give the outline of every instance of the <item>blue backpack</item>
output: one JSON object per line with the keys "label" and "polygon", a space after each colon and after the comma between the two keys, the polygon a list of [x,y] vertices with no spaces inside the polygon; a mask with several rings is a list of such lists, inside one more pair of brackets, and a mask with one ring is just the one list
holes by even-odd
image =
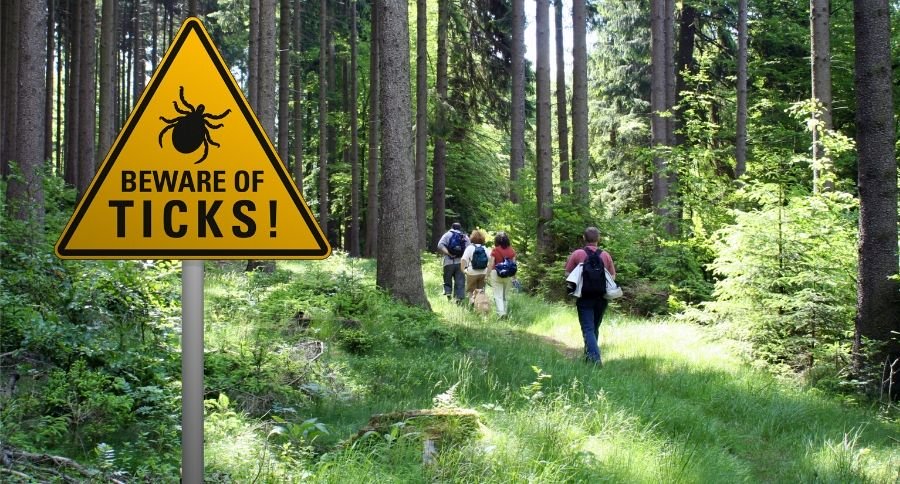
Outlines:
{"label": "blue backpack", "polygon": [[513,260],[507,259],[509,258],[504,258],[504,261],[495,265],[498,277],[505,278],[511,277],[515,275],[517,271],[517,263]]}
{"label": "blue backpack", "polygon": [[447,247],[448,251],[452,257],[460,257],[463,255],[466,244],[464,234],[458,231],[453,231],[448,242]]}
{"label": "blue backpack", "polygon": [[472,265],[473,269],[480,270],[485,269],[488,264],[488,257],[486,252],[484,246],[480,245],[475,247],[472,257]]}

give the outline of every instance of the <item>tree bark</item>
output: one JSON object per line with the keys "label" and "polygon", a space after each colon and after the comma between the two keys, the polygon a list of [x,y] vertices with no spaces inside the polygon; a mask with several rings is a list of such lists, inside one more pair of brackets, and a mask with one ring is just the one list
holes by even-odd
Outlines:
{"label": "tree bark", "polygon": [[570,194],[570,186],[568,132],[568,120],[566,106],[566,88],[563,35],[563,28],[562,24],[563,16],[562,0],[555,0],[555,36],[556,58],[556,71],[557,77],[556,81],[557,119],[559,154],[559,169],[561,194],[566,195]]}
{"label": "tree bark", "polygon": [[[685,71],[693,72],[695,63],[694,57],[696,34],[698,26],[698,11],[691,5],[685,2],[682,7],[681,14],[679,21],[677,54],[675,70],[676,94],[675,103],[680,106],[686,87]],[[679,109],[675,114],[675,145],[680,146],[684,144],[685,137],[683,132],[685,116],[683,110]]]}
{"label": "tree bark", "polygon": [[381,47],[380,66],[384,81],[381,96],[382,155],[383,159],[381,184],[382,188],[379,229],[379,244],[376,279],[379,286],[385,289],[395,297],[410,304],[431,309],[425,294],[420,259],[414,255],[418,253],[418,241],[409,235],[416,233],[414,162],[411,158],[412,138],[410,105],[408,7],[407,2],[389,1],[381,5],[382,30],[379,40]]}
{"label": "tree bark", "polygon": [[380,0],[372,0],[371,11],[369,94],[369,108],[367,124],[367,142],[368,146],[367,175],[366,235],[365,256],[371,258],[377,256],[378,240],[378,226],[379,174],[380,168],[378,151],[380,134],[379,124],[380,120],[380,103],[379,42],[380,31],[379,22]]}
{"label": "tree bark", "polygon": [[328,62],[327,47],[328,43],[327,22],[328,8],[326,0],[320,0],[319,35],[320,39],[319,64],[319,115],[318,119],[319,129],[319,163],[318,186],[319,216],[319,224],[330,237],[329,224],[328,177],[328,135],[327,122],[328,104],[327,95],[328,85],[327,66]]}
{"label": "tree bark", "polygon": [[[46,55],[44,65],[45,80],[44,99],[44,145],[43,160],[47,163],[52,163],[53,155],[53,147],[52,143],[53,135],[53,107],[54,85],[53,68],[55,61],[54,29],[56,10],[56,0],[48,0],[47,26],[44,30],[46,37]],[[0,104],[0,109],[2,109],[2,104]]]}
{"label": "tree bark", "polygon": [[289,162],[289,125],[290,111],[289,107],[291,78],[290,72],[291,28],[290,0],[280,0],[279,39],[279,70],[278,83],[279,89],[278,112],[278,153],[283,164],[287,167]]}
{"label": "tree bark", "polygon": [[417,0],[416,62],[416,145],[415,184],[417,227],[419,249],[424,251],[426,244],[426,185],[428,124],[427,109],[427,11],[426,0]]}
{"label": "tree bark", "polygon": [[[666,110],[671,114],[665,119],[666,143],[670,148],[676,148],[675,128],[676,102],[675,55],[675,31],[674,26],[675,0],[666,0],[665,5],[664,27],[665,41],[665,80]],[[670,235],[675,235],[678,230],[677,222],[681,217],[681,206],[677,197],[679,175],[677,166],[672,166],[678,159],[672,155],[669,159],[667,182],[668,186],[668,204],[670,208],[669,216],[664,226],[665,231]]]}
{"label": "tree bark", "polygon": [[429,248],[435,251],[439,239],[447,228],[446,217],[446,151],[448,92],[448,52],[447,48],[448,36],[449,11],[450,7],[449,0],[438,0],[438,32],[436,80],[437,110],[436,131],[434,139],[432,198],[432,240]]}
{"label": "tree bark", "polygon": [[589,166],[588,129],[587,78],[586,29],[586,11],[585,0],[575,0],[573,7],[573,97],[572,101],[573,127],[573,154],[575,195],[580,207],[587,207],[590,201],[589,192]]}
{"label": "tree bark", "polygon": [[655,214],[660,218],[666,221],[669,217],[669,210],[667,206],[669,193],[668,174],[668,168],[666,158],[660,151],[667,147],[667,122],[663,114],[668,108],[666,100],[666,55],[665,15],[667,0],[651,0],[651,146],[654,150],[651,198]]}
{"label": "tree bark", "polygon": [[833,128],[832,117],[832,100],[830,50],[830,17],[829,0],[810,0],[810,17],[811,75],[812,97],[821,103],[822,109],[813,115],[812,146],[813,188],[814,192],[833,190],[833,183],[829,180],[821,180],[822,175],[832,171],[823,146],[821,138],[824,132]]}
{"label": "tree bark", "polygon": [[95,85],[95,41],[96,21],[95,2],[91,0],[82,0],[81,5],[82,12],[79,36],[81,44],[81,62],[79,66],[79,97],[78,138],[79,142],[78,157],[78,192],[80,197],[86,191],[92,179],[96,169],[95,130],[96,126],[95,99],[96,90]]}
{"label": "tree bark", "polygon": [[117,52],[116,34],[117,16],[116,7],[119,2],[115,0],[103,0],[101,22],[100,64],[99,121],[99,151],[103,157],[110,149],[116,134],[116,102],[117,96],[116,92]]}
{"label": "tree bark", "polygon": [[25,223],[27,230],[23,233],[30,237],[29,242],[38,243],[42,240],[44,224],[43,160],[44,140],[44,112],[43,107],[45,80],[43,71],[46,46],[47,24],[45,5],[40,2],[23,1],[13,3],[13,8],[19,11],[8,13],[18,16],[17,40],[18,64],[16,81],[19,87],[16,99],[7,100],[17,104],[15,123],[9,127],[16,129],[14,158],[20,177],[8,177],[6,194],[11,217]]}
{"label": "tree bark", "polygon": [[[258,39],[257,46],[259,57],[256,63],[257,71],[255,89],[251,86],[251,92],[256,90],[256,103],[253,107],[261,126],[267,137],[271,140],[274,133],[276,112],[275,87],[276,38],[275,29],[275,22],[276,0],[259,0]],[[250,271],[260,269],[266,272],[273,272],[275,268],[275,261],[270,261],[249,260],[246,270]]]}
{"label": "tree bark", "polygon": [[260,0],[258,80],[257,105],[255,108],[261,124],[270,140],[275,133],[276,102],[275,97],[275,83],[276,45],[275,22],[276,0]]}
{"label": "tree bark", "polygon": [[261,0],[250,0],[249,8],[248,71],[248,102],[254,110],[258,109],[258,87],[259,81],[258,77],[259,73],[258,65],[259,61],[259,45],[260,37],[259,33],[260,23],[260,4]]}
{"label": "tree bark", "polygon": [[[78,121],[80,103],[78,99],[80,91],[79,87],[80,81],[78,72],[81,56],[81,45],[78,34],[81,22],[81,2],[70,6],[75,10],[69,14],[67,42],[66,78],[67,82],[65,106],[65,119],[71,121],[65,123],[65,144],[64,148],[65,168],[65,178],[66,184],[77,189],[78,185]],[[13,65],[17,65],[16,61]]]}
{"label": "tree bark", "polygon": [[200,12],[199,6],[200,0],[187,0],[188,16],[198,16]]}
{"label": "tree bark", "polygon": [[[895,156],[895,124],[892,98],[890,12],[888,0],[854,0],[854,36],[856,41],[854,84],[856,95],[856,143],[858,154],[859,223],[857,315],[855,325],[854,364],[857,375],[870,368],[876,368],[888,360],[893,361],[900,357],[900,301],[897,281],[890,278],[898,273],[898,224],[897,160]],[[869,353],[863,338],[884,343],[883,349]],[[892,389],[900,389],[895,374]]]}
{"label": "tree bark", "polygon": [[361,170],[359,160],[358,121],[358,74],[357,21],[357,7],[356,0],[352,0],[350,9],[351,21],[350,44],[351,52],[350,79],[350,136],[351,140],[350,153],[351,175],[351,210],[349,240],[349,251],[352,258],[361,256],[360,247],[360,224]]}
{"label": "tree bark", "polygon": [[[143,43],[143,32],[142,28],[143,14],[141,7],[141,0],[134,0],[134,10],[135,14],[133,32],[134,45],[133,62],[132,94],[133,92],[131,107],[136,104],[145,85],[146,73],[145,58],[145,51]],[[100,157],[105,156],[106,152],[101,152]]]}
{"label": "tree bark", "polygon": [[550,249],[550,233],[547,227],[552,218],[553,189],[552,178],[552,159],[551,152],[552,148],[550,114],[549,38],[549,7],[548,0],[537,0],[536,12],[537,58],[536,78],[537,114],[536,122],[537,132],[537,158],[536,181],[537,213],[538,218],[537,231],[537,249],[540,254],[547,255]]}
{"label": "tree bark", "polygon": [[748,76],[747,67],[748,48],[747,0],[739,0],[738,41],[737,76],[737,108],[736,131],[736,156],[735,177],[739,178],[746,172],[747,138],[747,80]]}
{"label": "tree bark", "polygon": [[[511,58],[511,116],[510,139],[510,200],[514,203],[518,203],[519,197],[516,187],[520,172],[524,167],[525,161],[525,67],[524,58],[525,46],[524,39],[525,23],[524,0],[512,0],[512,35]],[[445,230],[442,226],[441,231]]]}
{"label": "tree bark", "polygon": [[0,174],[4,179],[11,174],[11,167],[10,162],[15,160],[16,154],[16,129],[18,100],[19,32],[20,16],[19,12],[21,0],[6,2],[1,2],[3,17],[0,21],[3,25],[2,63],[0,64],[3,74],[2,80],[3,84],[2,89],[3,108],[0,112],[0,116],[3,120],[3,129],[0,135],[3,139],[0,154]]}
{"label": "tree bark", "polygon": [[[293,115],[294,137],[294,154],[293,177],[299,193],[303,194],[304,167],[303,163],[305,132],[305,97],[304,68],[299,59],[293,66],[293,101],[294,107]],[[302,7],[303,0],[294,0],[293,33],[293,51],[298,54],[303,51]]]}

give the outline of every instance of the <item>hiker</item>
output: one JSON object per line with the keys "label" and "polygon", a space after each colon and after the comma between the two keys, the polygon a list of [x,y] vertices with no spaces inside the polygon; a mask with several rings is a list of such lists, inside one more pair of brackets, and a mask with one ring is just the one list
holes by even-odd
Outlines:
{"label": "hiker", "polygon": [[460,222],[455,222],[451,225],[451,229],[442,236],[438,243],[437,247],[438,251],[444,255],[443,260],[443,284],[444,294],[449,301],[455,296],[456,302],[460,304],[465,296],[463,287],[464,281],[464,275],[461,268],[461,258],[466,248],[469,244],[469,238],[462,232],[462,228]]}
{"label": "hiker", "polygon": [[508,297],[511,292],[515,273],[517,268],[515,260],[516,256],[516,252],[512,247],[508,236],[505,231],[500,231],[495,235],[494,242],[494,246],[491,252],[490,268],[489,273],[492,275],[490,280],[494,296],[497,314],[500,318],[504,318],[508,317]]}
{"label": "hiker", "polygon": [[489,261],[487,250],[484,246],[485,240],[485,235],[483,231],[476,229],[469,236],[471,243],[466,249],[461,259],[462,267],[465,277],[466,283],[465,288],[467,295],[473,296],[475,291],[479,290],[483,291],[485,287],[486,274],[488,273]]}
{"label": "hiker", "polygon": [[[589,361],[600,365],[602,363],[599,345],[599,328],[608,303],[604,296],[606,288],[606,281],[603,266],[614,278],[616,273],[613,261],[609,253],[598,248],[599,230],[595,227],[587,227],[584,232],[583,239],[586,247],[577,249],[571,253],[566,263],[565,272],[567,276],[582,263],[582,272],[581,293],[576,302],[576,306],[585,346],[585,358]],[[593,275],[599,271],[599,280]]]}

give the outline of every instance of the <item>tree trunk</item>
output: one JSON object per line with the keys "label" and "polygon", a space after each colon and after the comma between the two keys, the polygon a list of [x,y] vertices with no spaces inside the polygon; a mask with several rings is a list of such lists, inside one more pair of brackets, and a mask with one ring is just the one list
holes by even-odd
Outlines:
{"label": "tree trunk", "polygon": [[99,151],[103,157],[110,149],[116,135],[117,120],[116,111],[116,75],[117,71],[116,40],[117,21],[116,7],[119,2],[115,0],[103,0],[101,22],[100,64],[99,115]]}
{"label": "tree trunk", "polygon": [[514,203],[518,203],[519,197],[516,187],[520,171],[524,168],[525,158],[525,65],[524,60],[525,44],[524,39],[525,23],[524,0],[512,0],[512,10],[511,85],[511,116],[510,139],[510,200]]}
{"label": "tree trunk", "polygon": [[328,172],[328,131],[327,127],[328,113],[327,93],[328,87],[327,65],[328,61],[327,48],[328,38],[327,27],[328,1],[320,0],[320,29],[319,74],[319,164],[318,187],[319,215],[319,224],[330,237],[329,227]]}
{"label": "tree trunk", "polygon": [[573,97],[572,101],[573,127],[573,154],[575,195],[580,207],[587,207],[590,201],[589,192],[588,110],[587,95],[586,13],[585,0],[576,0],[573,5]]}
{"label": "tree trunk", "polygon": [[[684,3],[682,7],[678,31],[679,37],[675,71],[676,93],[675,104],[680,106],[686,87],[685,71],[694,72],[694,57],[696,34],[698,26],[698,12],[692,5]],[[683,110],[679,109],[675,116],[675,145],[680,146],[684,144],[685,138],[683,131],[685,118]]]}
{"label": "tree trunk", "polygon": [[563,28],[562,23],[563,15],[562,0],[555,0],[555,33],[557,88],[556,94],[557,106],[557,119],[559,154],[559,166],[561,193],[567,196],[570,192],[570,179],[569,166],[568,127],[566,104],[566,89],[563,35]]}
{"label": "tree trunk", "polygon": [[414,255],[418,253],[418,241],[409,235],[416,232],[414,162],[411,158],[412,139],[410,106],[408,8],[407,2],[391,1],[381,5],[382,30],[379,40],[381,47],[380,66],[384,81],[381,94],[382,158],[382,192],[379,222],[379,247],[377,261],[377,284],[399,299],[411,304],[431,309],[425,294],[420,259]]}
{"label": "tree trunk", "polygon": [[276,103],[275,96],[276,91],[275,84],[276,45],[275,22],[276,0],[260,0],[258,79],[257,104],[255,108],[261,124],[267,135],[271,140],[275,132]]}
{"label": "tree trunk", "polygon": [[289,114],[290,86],[291,78],[290,74],[291,30],[290,0],[280,0],[279,39],[279,74],[278,81],[279,89],[278,112],[278,153],[283,164],[287,167],[289,160]]}
{"label": "tree trunk", "polygon": [[811,75],[812,97],[821,103],[821,111],[816,112],[813,117],[812,144],[813,188],[814,192],[833,190],[833,182],[829,180],[821,180],[822,175],[831,172],[830,161],[826,157],[821,138],[824,131],[832,129],[832,103],[830,49],[830,19],[829,0],[810,0],[810,15]]}
{"label": "tree trunk", "polygon": [[547,226],[552,218],[553,189],[552,178],[552,158],[551,154],[552,146],[551,134],[549,52],[549,7],[548,0],[537,0],[536,12],[537,58],[536,78],[537,116],[536,120],[537,134],[537,154],[536,187],[538,225],[537,226],[537,249],[540,254],[547,255],[550,249],[550,233]]}
{"label": "tree trunk", "polygon": [[[331,165],[339,163],[338,152],[338,136],[336,120],[329,116],[326,123],[327,129],[327,147],[329,172],[327,172],[325,178],[328,192],[327,196],[329,212],[329,219],[326,225],[327,238],[333,248],[342,248],[340,236],[340,214],[337,214],[337,219],[330,218],[331,200],[335,198],[333,192],[335,187],[330,185],[330,175]],[[327,60],[326,64],[327,72],[327,85],[326,94],[330,103],[331,97],[338,87],[336,80],[337,65],[336,60],[335,26],[337,3],[329,2],[331,6],[328,11],[326,28],[327,32]],[[335,112],[341,111],[338,107]]]}
{"label": "tree trunk", "polygon": [[254,110],[258,109],[258,87],[259,81],[258,77],[259,73],[258,66],[259,61],[260,21],[260,4],[261,0],[249,0],[249,29],[248,74],[248,94],[247,98],[249,103]]}
{"label": "tree trunk", "polygon": [[426,0],[417,0],[417,30],[416,41],[417,45],[416,86],[416,141],[415,184],[417,227],[419,249],[424,251],[426,244],[426,180],[427,162],[426,164],[428,131],[427,102],[427,10]]}
{"label": "tree trunk", "polygon": [[[666,144],[671,148],[676,148],[675,128],[676,94],[675,63],[675,31],[674,26],[675,0],[666,0],[664,21],[665,47],[665,70],[666,80],[665,84],[666,96],[666,110],[672,115],[665,118],[666,134]],[[675,235],[678,230],[677,221],[681,219],[681,206],[677,195],[679,174],[677,167],[672,165],[677,159],[672,155],[669,160],[667,183],[669,196],[667,201],[671,208],[669,219],[664,228],[669,235]]]}
{"label": "tree trunk", "polygon": [[[892,98],[890,12],[888,0],[854,0],[855,73],[854,80],[857,107],[856,116],[856,142],[858,153],[858,175],[859,197],[858,295],[854,345],[854,364],[857,375],[869,369],[900,358],[900,301],[897,281],[890,278],[898,273],[898,224],[897,160],[895,156],[895,124]],[[884,343],[883,350],[868,353],[863,338]],[[893,388],[896,392],[900,387],[894,374]]]}
{"label": "tree trunk", "polygon": [[[81,56],[81,44],[78,33],[80,29],[81,19],[80,3],[70,6],[75,10],[69,14],[67,45],[66,78],[67,82],[65,106],[65,119],[70,121],[65,123],[65,144],[64,148],[65,166],[65,178],[66,184],[77,189],[78,185],[78,126],[80,81],[78,72]],[[17,61],[12,64],[17,66]]]}
{"label": "tree trunk", "polygon": [[[142,28],[143,14],[141,7],[141,0],[134,0],[134,11],[135,13],[133,35],[134,42],[132,92],[133,92],[131,107],[136,104],[145,85],[146,73],[145,58],[145,51],[143,43],[143,32]],[[105,152],[101,152],[101,156],[105,156]]]}
{"label": "tree trunk", "polygon": [[155,70],[158,60],[158,39],[159,21],[158,2],[154,1],[152,3],[153,7],[151,41],[151,68]]}
{"label": "tree trunk", "polygon": [[[294,108],[293,115],[294,137],[294,157],[293,174],[294,180],[300,194],[303,195],[303,189],[304,167],[303,163],[305,132],[305,99],[304,67],[298,59],[293,67],[293,100]],[[294,5],[293,30],[293,51],[298,54],[303,51],[302,0],[295,0]]]}
{"label": "tree trunk", "polygon": [[351,209],[349,239],[349,251],[352,258],[361,256],[360,245],[360,224],[361,170],[359,160],[358,125],[358,74],[357,21],[357,5],[356,0],[352,0],[350,9],[351,21],[350,43],[351,53],[351,60],[349,80],[350,84],[350,125],[351,131],[350,136],[351,140],[350,153],[351,175]]}
{"label": "tree trunk", "polygon": [[[274,133],[276,112],[275,87],[276,36],[275,31],[275,22],[276,0],[259,0],[258,40],[257,47],[259,54],[259,58],[256,63],[257,71],[255,89],[251,86],[251,92],[256,90],[256,105],[252,106],[267,137],[271,140]],[[270,261],[249,260],[246,270],[250,271],[259,269],[268,272],[273,272],[275,268],[275,261]]]}
{"label": "tree trunk", "polygon": [[53,72],[55,48],[54,41],[54,29],[56,10],[56,0],[47,0],[48,8],[47,27],[43,30],[46,35],[46,55],[44,65],[45,80],[44,99],[44,112],[43,116],[44,122],[44,144],[43,159],[45,163],[52,163],[53,156],[53,147],[52,143],[53,135],[53,109],[54,81]]}
{"label": "tree trunk", "polygon": [[55,106],[56,110],[55,123],[55,131],[56,135],[54,140],[55,160],[55,172],[58,176],[63,177],[65,168],[62,151],[63,145],[64,130],[62,124],[64,116],[63,109],[63,101],[65,94],[65,85],[63,81],[69,50],[64,45],[64,33],[67,29],[61,13],[57,17],[57,23],[55,27],[56,41],[56,72],[55,81],[56,85],[55,94]]}
{"label": "tree trunk", "polygon": [[379,171],[380,166],[378,149],[379,145],[380,100],[381,92],[380,87],[379,58],[380,54],[378,39],[380,35],[379,17],[380,5],[380,0],[373,0],[371,16],[370,53],[369,97],[369,108],[367,126],[368,157],[367,162],[367,194],[366,217],[366,235],[365,256],[371,258],[376,256],[378,245],[378,229]]}
{"label": "tree trunk", "polygon": [[438,34],[436,80],[437,110],[436,131],[434,138],[432,199],[432,240],[429,248],[435,251],[439,239],[446,229],[446,138],[448,129],[447,122],[448,66],[448,52],[447,47],[450,0],[438,0]]}
{"label": "tree trunk", "polygon": [[32,243],[38,244],[42,239],[44,224],[44,197],[43,188],[44,112],[43,107],[45,80],[43,70],[46,47],[47,23],[45,5],[40,2],[23,1],[13,3],[13,12],[7,12],[18,17],[16,50],[18,54],[17,82],[19,87],[16,98],[7,101],[18,104],[15,121],[10,127],[16,130],[14,159],[21,177],[9,177],[7,185],[7,200],[11,218],[24,222],[28,228],[25,232]]}
{"label": "tree trunk", "polygon": [[0,21],[3,25],[3,42],[2,49],[3,61],[0,65],[3,73],[1,90],[2,89],[3,108],[0,112],[0,116],[3,120],[3,129],[0,135],[3,139],[0,154],[2,165],[0,169],[0,176],[5,179],[11,174],[10,162],[15,160],[16,154],[16,123],[18,119],[17,111],[18,105],[18,69],[19,45],[20,1],[1,2],[3,17]]}
{"label": "tree trunk", "polygon": [[739,178],[746,172],[747,130],[747,80],[748,76],[747,67],[748,48],[747,0],[739,0],[738,41],[737,76],[737,108],[736,131],[736,156],[735,177]]}
{"label": "tree trunk", "polygon": [[654,150],[651,198],[654,210],[657,216],[664,220],[669,219],[669,211],[667,206],[669,189],[668,180],[668,171],[666,159],[661,151],[667,146],[667,123],[663,113],[667,110],[666,95],[666,40],[664,20],[667,0],[651,0],[651,146]]}
{"label": "tree trunk", "polygon": [[79,67],[80,87],[79,99],[78,136],[79,143],[78,156],[78,189],[79,195],[83,195],[87,189],[92,179],[96,169],[95,130],[96,125],[95,102],[95,55],[96,51],[95,46],[96,16],[94,0],[82,0],[81,6],[82,10],[81,25],[79,34],[81,43],[81,62]]}

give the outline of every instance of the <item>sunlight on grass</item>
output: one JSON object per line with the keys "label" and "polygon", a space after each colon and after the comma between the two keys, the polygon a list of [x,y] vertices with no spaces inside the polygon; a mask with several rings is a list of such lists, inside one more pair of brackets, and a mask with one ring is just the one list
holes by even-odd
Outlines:
{"label": "sunlight on grass", "polygon": [[[317,482],[717,482],[762,481],[889,482],[898,480],[897,428],[860,408],[849,408],[784,383],[744,363],[730,343],[705,327],[663,319],[643,319],[622,314],[614,305],[608,310],[599,333],[604,366],[600,368],[582,362],[583,342],[573,302],[548,303],[518,292],[510,296],[510,319],[477,314],[443,296],[440,259],[426,254],[423,259],[425,290],[433,312],[401,307],[374,290],[374,262],[354,260],[339,252],[327,261],[280,263],[274,275],[247,275],[237,263],[207,277],[207,347],[218,352],[209,358],[217,371],[209,378],[240,393],[254,384],[254,399],[242,398],[241,411],[216,409],[207,432],[210,468],[236,481],[276,482],[306,480]],[[377,433],[364,443],[342,448],[340,442],[360,429],[373,414],[428,408],[438,405],[479,411],[481,429],[477,436],[441,447],[434,464],[424,465],[421,432]],[[306,418],[316,418],[331,431],[316,442],[318,455],[311,455],[300,439],[288,450],[276,450],[267,413],[274,402],[287,402]],[[312,368],[285,358],[284,350],[303,337],[322,338],[329,350]],[[300,376],[316,378],[301,389],[267,384],[269,374],[289,383]],[[309,329],[291,330],[295,311],[303,311],[311,321]],[[241,376],[234,378],[230,365],[240,365]],[[359,329],[345,332],[348,319]]]}

